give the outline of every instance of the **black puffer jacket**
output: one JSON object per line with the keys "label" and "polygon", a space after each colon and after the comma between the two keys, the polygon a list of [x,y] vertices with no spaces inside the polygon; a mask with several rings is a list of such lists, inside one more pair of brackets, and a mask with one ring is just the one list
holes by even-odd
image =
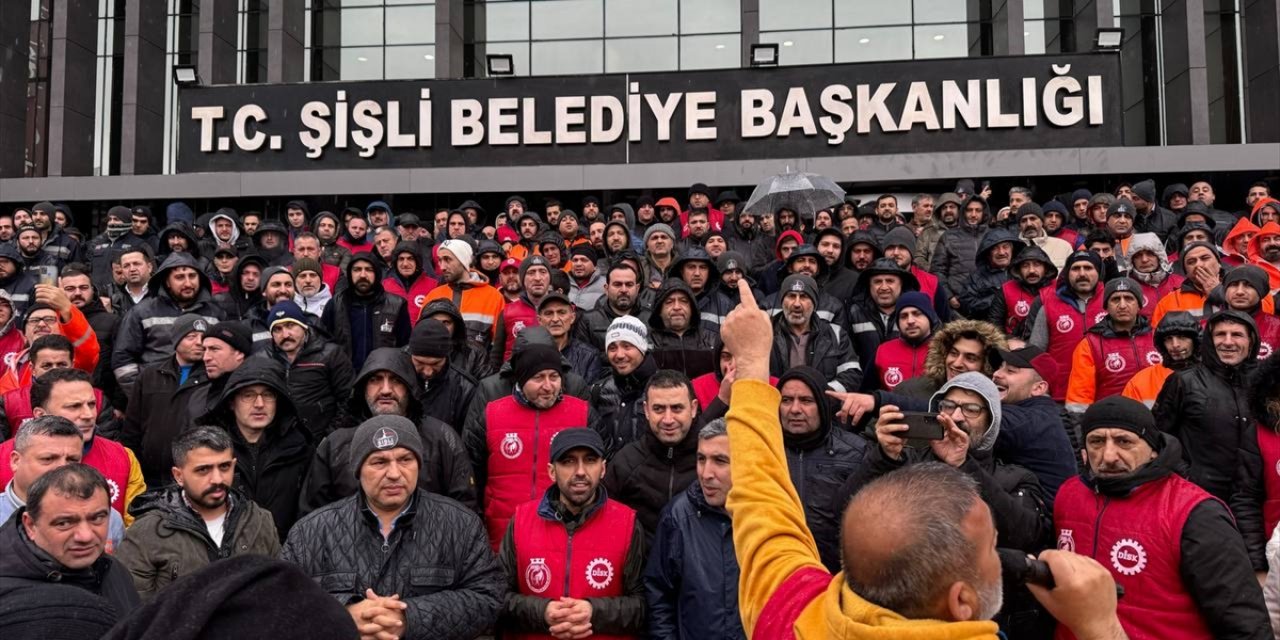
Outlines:
{"label": "black puffer jacket", "polygon": [[1210,335],[1216,324],[1228,319],[1248,326],[1250,337],[1250,352],[1241,364],[1229,368],[1222,363],[1210,340],[1201,340],[1201,362],[1185,370],[1177,371],[1167,379],[1152,409],[1158,426],[1181,442],[1185,460],[1190,464],[1187,478],[1226,503],[1230,499],[1239,465],[1238,453],[1247,428],[1254,422],[1249,403],[1249,379],[1256,366],[1259,338],[1252,318],[1240,312],[1228,310],[1213,314],[1205,328],[1205,335]]}
{"label": "black puffer jacket", "polygon": [[282,549],[281,558],[299,566],[344,606],[361,601],[367,588],[382,596],[397,594],[407,605],[406,624],[399,637],[409,640],[469,640],[482,634],[496,622],[505,592],[504,578],[479,517],[458,502],[418,489],[410,506],[399,516],[389,537],[383,538],[377,517],[369,510],[362,495],[353,495],[323,507],[300,521]]}
{"label": "black puffer jacket", "polygon": [[806,434],[794,434],[784,431],[783,436],[790,478],[805,508],[806,521],[818,547],[823,564],[833,573],[839,573],[841,566],[840,537],[842,509],[838,509],[841,488],[850,476],[862,466],[868,446],[865,439],[848,431],[833,427],[834,412],[825,394],[826,382],[818,371],[811,367],[795,367],[780,377],[776,386],[780,389],[789,381],[796,380],[802,382],[816,398],[819,414],[819,425],[816,431]]}
{"label": "black puffer jacket", "polygon": [[[660,290],[654,304],[655,311],[650,317],[648,323],[649,329],[650,353],[659,369],[670,369],[683,372],[691,379],[716,370],[716,364],[713,355],[717,335],[702,328],[700,313],[696,305],[692,289],[682,280],[670,277]],[[665,328],[661,315],[662,306],[668,298],[677,293],[685,293],[690,303],[689,326],[682,336]]]}
{"label": "black puffer jacket", "polygon": [[331,502],[359,492],[359,481],[349,472],[350,446],[356,427],[373,416],[364,395],[368,381],[376,372],[387,371],[406,385],[409,395],[406,417],[417,425],[425,456],[418,473],[418,487],[436,494],[447,496],[471,508],[476,505],[472,466],[461,439],[450,426],[422,413],[421,392],[409,356],[398,350],[383,347],[372,352],[350,387],[350,393],[342,415],[334,424],[335,429],[318,446],[299,498],[301,513],[307,514]]}
{"label": "black puffer jacket", "polygon": [[1011,242],[1014,246],[1013,255],[1017,255],[1018,249],[1025,244],[1013,231],[1003,227],[994,227],[982,236],[975,260],[974,268],[962,289],[951,289],[958,292],[957,296],[961,302],[960,312],[967,317],[981,319],[990,317],[994,298],[1001,296],[1001,287],[1010,278],[1008,268],[998,268],[991,265],[989,258],[992,250],[1002,243]]}
{"label": "black puffer jacket", "polygon": [[[859,390],[862,381],[863,373],[847,333],[813,315],[810,319],[810,325],[805,364],[812,366],[822,374],[832,389],[851,392]],[[780,376],[789,368],[791,333],[784,314],[780,314],[773,319],[773,343],[770,360],[770,376]]]}
{"label": "black puffer jacket", "polygon": [[648,428],[640,439],[622,448],[609,463],[609,472],[605,475],[603,483],[610,496],[635,510],[647,536],[651,537],[656,528],[660,514],[666,505],[696,480],[697,428],[696,422],[690,428],[684,439],[674,446],[668,446],[660,442]]}
{"label": "black puffer jacket", "polygon": [[[973,196],[962,205],[957,226],[947,229],[940,238],[930,265],[931,271],[944,281],[948,289],[953,292],[963,291],[970,275],[975,270],[975,259],[978,253],[980,240],[986,234],[991,216],[986,204],[980,197]],[[982,224],[970,225],[965,222],[963,211],[968,202],[981,202],[985,212]]]}
{"label": "black puffer jacket", "polygon": [[251,253],[240,257],[232,271],[228,285],[228,291],[215,295],[212,300],[223,312],[225,319],[245,321],[252,320],[264,320],[266,307],[262,292],[263,281],[260,276],[258,288],[252,291],[245,291],[242,287],[242,275],[245,268],[251,266],[257,266],[260,272],[267,268],[267,262],[263,257]]}
{"label": "black puffer jacket", "polygon": [[1230,507],[1244,541],[1255,571],[1267,571],[1266,544],[1272,533],[1265,528],[1263,505],[1265,501],[1280,498],[1267,492],[1266,475],[1277,472],[1263,460],[1258,441],[1258,430],[1268,429],[1274,432],[1280,427],[1280,414],[1267,406],[1280,392],[1280,357],[1264,360],[1253,377],[1250,407],[1255,421],[1243,431],[1238,453],[1239,462],[1234,491],[1231,498]]}
{"label": "black puffer jacket", "polygon": [[[231,437],[237,461],[234,486],[272,513],[278,533],[283,540],[298,517],[298,497],[315,449],[308,430],[300,419],[288,391],[283,369],[279,364],[267,359],[251,358],[232,373],[215,409],[201,418],[197,424],[218,426],[227,430]],[[246,440],[237,426],[233,405],[238,391],[253,385],[265,385],[276,393],[275,416],[255,446]]]}
{"label": "black puffer jacket", "polygon": [[[375,349],[385,347],[402,347],[407,344],[411,328],[407,303],[404,298],[386,292],[380,280],[374,279],[372,290],[365,296],[357,294],[355,287],[349,284],[334,295],[322,312],[322,325],[333,341],[351,357],[353,368],[362,366],[367,355]],[[378,264],[373,255],[362,251],[349,262],[345,273],[347,283],[352,283],[352,264],[362,260]],[[363,320],[363,327],[352,327],[352,311],[357,311],[356,317]]]}
{"label": "black puffer jacket", "polygon": [[80,588],[106,599],[122,619],[141,604],[128,570],[109,554],[104,553],[88,569],[73,571],[61,565],[32,541],[19,523],[26,508],[21,506],[11,517],[5,526],[0,526],[0,602],[19,591],[43,584],[63,585],[68,588]]}
{"label": "black puffer jacket", "polygon": [[623,376],[617,374],[611,367],[606,375],[592,384],[589,391],[589,403],[604,427],[602,431],[611,457],[625,446],[640,439],[649,429],[642,402],[647,381],[658,369],[652,357],[647,355],[638,368],[630,374]]}
{"label": "black puffer jacket", "polygon": [[724,509],[712,507],[707,503],[699,484],[694,482],[664,510],[654,535],[644,578],[648,612],[648,631],[651,638],[696,638],[700,640],[746,640],[737,604],[739,569],[732,537],[732,520]]}
{"label": "black puffer jacket", "polygon": [[607,369],[602,353],[585,342],[571,335],[568,344],[561,352],[562,357],[568,362],[572,371],[580,376],[584,380],[595,380],[603,376]]}
{"label": "black puffer jacket", "polygon": [[427,303],[421,312],[420,319],[443,313],[449,315],[453,322],[452,336],[453,340],[453,348],[449,356],[450,365],[459,369],[477,380],[481,380],[493,372],[488,352],[473,341],[467,339],[467,330],[460,311],[451,300],[442,298]]}
{"label": "black puffer jacket", "polygon": [[[208,277],[200,271],[193,257],[185,253],[173,253],[164,261],[148,283],[149,296],[131,309],[122,319],[111,356],[111,367],[119,383],[127,392],[136,377],[142,365],[170,357],[173,353],[172,324],[178,317],[187,313],[199,314],[212,324],[225,318],[221,309],[213,304]],[[170,271],[180,267],[188,267],[198,271],[200,284],[196,299],[189,304],[180,307],[173,299],[165,284]]]}
{"label": "black puffer jacket", "polygon": [[455,432],[460,434],[465,424],[468,410],[475,395],[478,383],[472,376],[450,363],[432,379],[424,380],[420,379],[423,413],[450,426]]}
{"label": "black puffer jacket", "polygon": [[[603,353],[605,348],[604,340],[610,324],[620,316],[610,307],[607,296],[602,296],[597,302],[594,308],[581,312],[580,318],[575,328],[583,338],[587,340]],[[629,314],[643,322],[648,323],[650,311],[637,301]],[[647,287],[641,290],[640,296],[643,297]]]}
{"label": "black puffer jacket", "polygon": [[341,397],[350,391],[354,374],[349,357],[315,330],[309,330],[306,340],[292,363],[272,340],[267,348],[254,357],[270,358],[285,368],[287,383],[290,395],[312,436],[313,442],[318,442],[330,433],[332,421],[337,417]]}

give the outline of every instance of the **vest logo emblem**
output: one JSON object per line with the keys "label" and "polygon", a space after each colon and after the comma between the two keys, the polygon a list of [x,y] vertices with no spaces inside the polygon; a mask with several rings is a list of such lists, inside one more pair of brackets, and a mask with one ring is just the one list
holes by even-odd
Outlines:
{"label": "vest logo emblem", "polygon": [[1280,460],[1277,460],[1276,464],[1275,465],[1275,470],[1277,475],[1280,476]]}
{"label": "vest logo emblem", "polygon": [[425,302],[425,295],[418,295],[414,297],[413,303],[416,308],[420,309],[424,306]]}
{"label": "vest logo emblem", "polygon": [[1261,341],[1259,349],[1258,356],[1259,359],[1265,359],[1269,357],[1272,353],[1273,349],[1269,342],[1265,341]]}
{"label": "vest logo emblem", "polygon": [[1066,333],[1072,331],[1074,328],[1074,321],[1068,314],[1061,314],[1056,322],[1056,328],[1059,332]]}
{"label": "vest logo emblem", "polygon": [[1123,357],[1118,353],[1111,353],[1106,356],[1104,365],[1107,370],[1112,373],[1118,373],[1124,369],[1126,363]]}
{"label": "vest logo emblem", "polygon": [[586,581],[593,589],[602,590],[608,587],[611,583],[614,576],[614,568],[611,562],[607,558],[600,557],[593,560],[587,564],[586,571]]}
{"label": "vest logo emblem", "polygon": [[391,333],[394,328],[391,321],[387,319],[383,321],[379,329],[384,333]]}
{"label": "vest logo emblem", "polygon": [[512,336],[516,336],[517,335],[526,328],[524,320],[517,320],[513,325],[511,332]]}
{"label": "vest logo emblem", "polygon": [[1112,565],[1120,574],[1128,576],[1134,576],[1138,574],[1146,567],[1147,557],[1144,547],[1135,540],[1130,538],[1125,538],[1116,542],[1111,549],[1110,556]]}
{"label": "vest logo emblem", "polygon": [[501,442],[500,449],[503,456],[513,460],[519,457],[523,451],[523,443],[517,433],[507,433]]}
{"label": "vest logo emblem", "polygon": [[1099,311],[1095,316],[1093,322],[1095,324],[1099,323],[1108,316],[1106,311]]}
{"label": "vest logo emblem", "polygon": [[1159,352],[1154,350],[1150,351],[1146,354],[1146,360],[1147,364],[1153,366],[1158,364],[1162,364],[1163,359]]}
{"label": "vest logo emblem", "polygon": [[1057,548],[1064,551],[1075,552],[1075,543],[1072,529],[1063,529],[1059,534],[1057,542]]}
{"label": "vest logo emblem", "polygon": [[550,570],[546,563],[545,558],[532,558],[525,572],[525,581],[530,590],[539,594],[545,592],[549,587],[551,583],[551,579]]}
{"label": "vest logo emblem", "polygon": [[903,381],[903,376],[899,367],[890,367],[886,372],[884,378],[885,383],[890,386],[896,386]]}
{"label": "vest logo emblem", "polygon": [[110,478],[106,478],[106,481],[110,490],[110,502],[114,503],[121,496],[120,488],[117,482]]}
{"label": "vest logo emblem", "polygon": [[1018,300],[1014,308],[1014,313],[1016,317],[1024,318],[1029,314],[1030,306],[1026,300]]}

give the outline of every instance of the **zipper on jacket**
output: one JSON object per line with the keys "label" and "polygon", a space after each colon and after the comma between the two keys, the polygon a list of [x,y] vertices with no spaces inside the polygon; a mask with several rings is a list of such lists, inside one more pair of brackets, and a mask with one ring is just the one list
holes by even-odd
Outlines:
{"label": "zipper on jacket", "polygon": [[669,470],[668,495],[668,502],[671,498],[674,490],[674,478],[675,474],[674,463],[674,447],[669,447],[668,450],[667,455]]}
{"label": "zipper on jacket", "polygon": [[570,578],[572,571],[572,547],[575,528],[566,527],[567,533],[564,585],[563,590],[563,595],[567,597],[570,592]]}
{"label": "zipper on jacket", "polygon": [[541,411],[535,408],[535,417],[533,435],[533,454],[532,475],[531,494],[530,499],[534,499],[538,497],[537,485],[538,471],[538,465],[537,456],[539,443],[538,436],[540,417]]}
{"label": "zipper on jacket", "polygon": [[1109,505],[1110,499],[1109,497],[1104,497],[1102,506],[1099,511],[1094,524],[1093,546],[1090,557],[1097,560],[1098,542],[1100,535],[1100,529],[1101,521],[1106,509]]}

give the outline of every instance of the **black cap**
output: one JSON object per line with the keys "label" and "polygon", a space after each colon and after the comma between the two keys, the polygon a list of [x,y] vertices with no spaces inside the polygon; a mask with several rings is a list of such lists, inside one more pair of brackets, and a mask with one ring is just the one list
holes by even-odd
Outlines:
{"label": "black cap", "polygon": [[558,461],[566,454],[573,449],[584,448],[591,450],[601,457],[605,456],[605,447],[602,438],[595,430],[588,428],[571,428],[560,431],[553,437],[550,449],[550,460],[554,462]]}
{"label": "black cap", "polygon": [[215,257],[219,254],[229,254],[234,257],[238,257],[238,251],[234,245],[219,245],[215,250],[213,254]]}
{"label": "black cap", "polygon": [[573,307],[574,305],[570,298],[566,295],[558,291],[552,290],[539,303],[537,309],[539,312],[549,304],[549,303],[554,301],[563,303]]}
{"label": "black cap", "polygon": [[399,226],[408,227],[420,227],[421,223],[419,219],[415,214],[408,213],[397,216],[396,224]]}

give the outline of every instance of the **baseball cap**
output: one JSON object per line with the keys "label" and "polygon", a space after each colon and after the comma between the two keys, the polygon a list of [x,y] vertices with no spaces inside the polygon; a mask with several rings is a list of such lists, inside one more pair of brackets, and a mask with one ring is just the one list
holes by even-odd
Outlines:
{"label": "baseball cap", "polygon": [[506,258],[501,264],[499,270],[500,273],[511,269],[519,270],[522,263],[514,258]]}
{"label": "baseball cap", "polygon": [[588,428],[570,428],[561,431],[555,435],[551,443],[550,452],[550,460],[554,462],[560,460],[565,454],[574,449],[585,448],[594,452],[599,456],[605,456],[604,443],[601,437],[595,430]]}

